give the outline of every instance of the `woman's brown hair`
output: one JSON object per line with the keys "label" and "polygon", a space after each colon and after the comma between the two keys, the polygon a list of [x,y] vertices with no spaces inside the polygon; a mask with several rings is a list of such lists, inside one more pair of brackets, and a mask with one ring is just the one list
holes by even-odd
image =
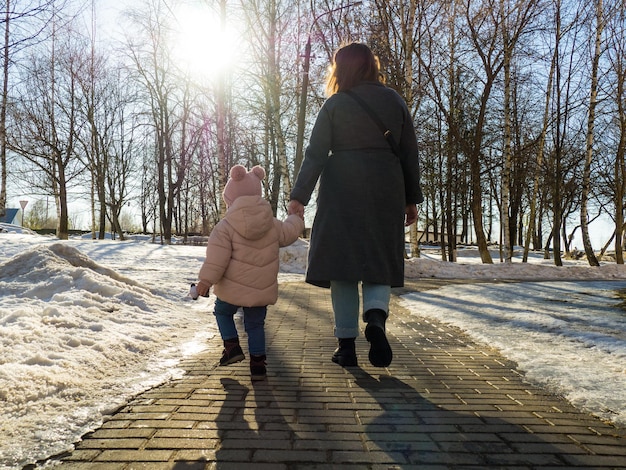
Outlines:
{"label": "woman's brown hair", "polygon": [[329,73],[326,85],[326,93],[328,97],[335,93],[349,89],[361,82],[368,81],[375,81],[384,82],[380,72],[380,63],[378,58],[367,45],[355,42],[339,48],[335,53],[333,58],[333,62],[329,69]]}

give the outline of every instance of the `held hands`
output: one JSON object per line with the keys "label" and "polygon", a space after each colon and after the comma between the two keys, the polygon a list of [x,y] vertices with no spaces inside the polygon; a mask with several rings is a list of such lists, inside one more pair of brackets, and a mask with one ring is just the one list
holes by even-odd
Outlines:
{"label": "held hands", "polygon": [[304,219],[304,205],[300,202],[294,199],[293,199],[289,201],[287,208],[288,211],[288,215],[297,214],[300,218]]}
{"label": "held hands", "polygon": [[201,280],[197,285],[194,283],[191,284],[189,295],[193,300],[197,300],[198,296],[208,297],[211,285]]}
{"label": "held hands", "polygon": [[409,226],[415,222],[417,221],[418,216],[418,212],[416,204],[407,204],[405,210],[405,226]]}

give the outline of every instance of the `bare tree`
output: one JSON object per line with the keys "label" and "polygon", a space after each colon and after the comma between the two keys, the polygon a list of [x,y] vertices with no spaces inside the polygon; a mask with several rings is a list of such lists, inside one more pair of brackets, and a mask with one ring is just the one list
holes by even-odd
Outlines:
{"label": "bare tree", "polygon": [[68,190],[70,182],[84,169],[76,155],[77,133],[82,124],[78,111],[79,96],[77,78],[83,74],[87,61],[73,46],[71,30],[67,29],[70,34],[60,37],[63,39],[62,48],[57,46],[57,35],[53,34],[50,55],[32,55],[31,66],[24,78],[24,86],[13,114],[13,123],[8,144],[10,149],[33,164],[43,177],[37,185],[48,188],[49,193],[55,198],[58,218],[57,235],[59,239],[67,239],[69,231]]}
{"label": "bare tree", "polygon": [[[436,68],[437,57],[431,48],[428,56],[420,56],[423,69],[428,76],[434,101],[445,117],[451,134],[469,160],[471,183],[471,209],[478,247],[483,263],[493,263],[484,230],[483,215],[482,160],[483,141],[487,122],[488,104],[495,81],[503,66],[502,48],[498,46],[499,42],[498,33],[501,27],[501,18],[494,14],[493,2],[486,1],[478,5],[469,0],[465,3],[453,2],[456,8],[451,11],[453,25],[464,16],[468,40],[478,60],[478,64],[482,65],[481,75],[475,77],[474,84],[482,86],[482,90],[477,90],[476,114],[471,125],[463,128],[458,125],[448,101],[440,86],[441,77]],[[455,28],[456,34],[462,34],[463,28]],[[431,39],[429,45],[433,48],[437,40]],[[469,74],[472,68],[465,70]]]}
{"label": "bare tree", "polygon": [[608,212],[614,222],[614,234],[602,248],[601,253],[605,252],[612,239],[614,243],[615,255],[617,264],[624,264],[624,238],[626,228],[624,218],[626,191],[626,2],[622,0],[607,3],[607,17],[606,54],[608,65],[608,82],[606,88],[608,95],[607,102],[610,106],[609,121],[604,141],[603,151],[598,152],[599,156],[606,155],[607,159],[599,165],[605,181],[599,186],[605,190],[603,196],[605,200],[612,202],[613,210]]}
{"label": "bare tree", "polygon": [[293,74],[292,66],[287,64],[283,56],[286,48],[285,40],[294,33],[288,30],[292,17],[290,4],[277,0],[262,0],[264,1],[242,2],[241,7],[244,12],[249,33],[255,39],[250,43],[253,57],[254,71],[248,71],[247,76],[257,83],[258,91],[247,98],[247,104],[256,115],[252,118],[261,124],[262,135],[257,136],[264,146],[258,146],[256,158],[262,160],[268,172],[268,199],[276,215],[280,201],[288,201],[291,188],[291,175],[287,152],[287,130],[293,111],[294,100],[289,98],[287,91],[293,89],[287,78]]}
{"label": "bare tree", "polygon": [[171,30],[168,21],[169,10],[156,0],[148,0],[143,5],[146,9],[129,11],[128,16],[135,27],[135,37],[127,36],[127,51],[133,66],[132,73],[136,78],[142,89],[141,97],[144,101],[155,141],[155,167],[157,172],[156,189],[158,196],[158,209],[162,235],[166,244],[171,243],[175,204],[187,173],[188,165],[188,154],[179,154],[177,146],[185,141],[185,108],[184,99],[186,84],[176,69],[171,58],[168,40]]}
{"label": "bare tree", "polygon": [[593,158],[594,146],[593,148],[594,138],[595,112],[597,104],[599,63],[601,54],[601,46],[604,27],[604,19],[603,4],[602,0],[596,0],[595,4],[596,18],[594,48],[592,56],[592,65],[590,85],[589,108],[587,124],[586,145],[585,152],[586,158],[583,173],[580,216],[583,243],[586,256],[588,261],[591,266],[600,266],[592,247],[589,235],[588,222],[588,211],[587,207],[589,198],[590,186],[591,166]]}
{"label": "bare tree", "polygon": [[[552,55],[549,68],[545,91],[545,105],[543,113],[542,124],[539,135],[537,149],[536,160],[532,179],[533,187],[529,202],[530,212],[524,246],[523,262],[527,262],[528,258],[531,240],[535,238],[534,248],[541,247],[540,237],[535,236],[535,230],[540,233],[541,224],[536,221],[541,221],[542,211],[537,209],[538,202],[538,198],[540,194],[540,177],[543,167],[545,146],[550,116],[550,108],[552,93],[552,85],[555,72],[557,48],[555,48]],[[559,33],[557,28],[557,38]]]}
{"label": "bare tree", "polygon": [[[580,193],[581,158],[585,154],[581,150],[584,140],[583,126],[584,118],[582,112],[587,91],[582,85],[587,80],[582,72],[585,68],[586,56],[580,52],[587,45],[579,39],[583,25],[581,18],[581,11],[560,0],[554,0],[555,12],[555,22],[558,32],[555,46],[556,52],[555,73],[551,124],[550,128],[552,149],[546,161],[546,182],[551,191],[550,204],[553,217],[551,241],[555,265],[562,266],[562,247],[564,242],[567,256],[570,247],[565,228],[568,217],[576,203]],[[549,248],[547,244],[544,249],[548,252]]]}
{"label": "bare tree", "polygon": [[526,31],[528,24],[535,18],[538,2],[534,0],[519,0],[511,3],[501,0],[499,5],[502,27],[503,60],[504,78],[503,127],[504,131],[503,140],[502,198],[501,211],[501,224],[503,236],[504,262],[511,262],[513,245],[515,241],[513,235],[514,231],[510,219],[511,213],[511,196],[513,175],[512,131],[511,119],[512,115],[512,83],[511,73],[514,51],[521,37]]}
{"label": "bare tree", "polygon": [[[377,0],[374,2],[376,14],[374,24],[371,29],[375,34],[373,41],[374,45],[374,50],[382,60],[388,85],[396,90],[404,99],[414,118],[421,106],[422,92],[421,73],[419,69],[419,62],[415,59],[415,55],[420,53],[420,45],[421,30],[425,25],[427,20],[425,11],[429,8],[431,2],[419,2],[415,0],[397,3]],[[417,222],[409,228],[409,237],[412,253],[419,256],[419,246],[417,238]]]}
{"label": "bare tree", "polygon": [[17,1],[5,0],[2,9],[3,15],[0,19],[0,23],[3,27],[2,66],[2,94],[0,98],[0,217],[5,214],[7,198],[7,112],[11,77],[10,73],[12,64],[15,56],[44,36],[45,29],[51,19],[50,11],[53,0],[45,0]]}
{"label": "bare tree", "polygon": [[[110,68],[102,56],[95,67],[90,67],[90,74],[97,70],[97,76],[86,76],[79,81],[83,97],[80,110],[87,125],[77,135],[82,148],[81,157],[89,171],[93,201],[97,197],[98,205],[99,223],[92,226],[92,234],[98,229],[98,239],[104,239],[106,220],[110,222],[113,231],[123,240],[124,232],[120,223],[121,210],[128,200],[133,176],[139,166],[136,161],[139,147],[137,136],[140,116],[132,112],[134,101],[134,91],[132,85],[121,74],[121,70]],[[94,215],[94,221],[96,211],[92,208]]]}
{"label": "bare tree", "polygon": [[141,225],[143,233],[153,233],[153,242],[157,232],[158,212],[158,196],[155,191],[157,176],[157,172],[154,163],[154,154],[156,153],[153,136],[147,133],[142,136],[139,142],[143,150],[141,157],[141,170],[139,202],[141,214]]}

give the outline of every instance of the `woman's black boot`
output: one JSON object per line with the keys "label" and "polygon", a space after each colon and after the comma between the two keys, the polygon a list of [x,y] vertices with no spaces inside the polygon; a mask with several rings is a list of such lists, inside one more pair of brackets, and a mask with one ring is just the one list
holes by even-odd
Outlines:
{"label": "woman's black boot", "polygon": [[392,360],[393,354],[385,333],[385,324],[387,316],[386,312],[380,309],[371,309],[364,313],[364,319],[367,323],[365,334],[367,340],[370,344],[369,359],[371,364],[376,367],[385,367],[389,366]]}
{"label": "woman's black boot", "polygon": [[355,338],[338,338],[339,346],[334,352],[332,357],[332,361],[342,366],[356,366],[358,365],[356,353],[355,348]]}

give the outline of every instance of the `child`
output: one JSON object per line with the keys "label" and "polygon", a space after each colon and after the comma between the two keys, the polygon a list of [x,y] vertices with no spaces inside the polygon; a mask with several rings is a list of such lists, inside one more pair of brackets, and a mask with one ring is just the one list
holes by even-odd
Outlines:
{"label": "child", "polygon": [[244,325],[248,338],[251,380],[264,380],[266,376],[266,357],[264,323],[268,305],[276,303],[278,295],[279,247],[291,245],[305,229],[303,219],[296,215],[290,215],[282,222],[275,218],[270,205],[262,196],[262,181],[265,176],[265,169],[256,165],[249,173],[243,165],[235,165],[230,172],[230,177],[222,194],[227,206],[226,215],[215,227],[210,235],[206,251],[206,258],[200,270],[198,286],[192,286],[190,294],[195,300],[199,296],[207,296],[212,285],[216,298],[214,312],[219,330],[224,343],[224,350],[219,365],[223,366],[241,361],[245,358],[239,343],[238,334],[233,317],[239,308],[243,308]]}

